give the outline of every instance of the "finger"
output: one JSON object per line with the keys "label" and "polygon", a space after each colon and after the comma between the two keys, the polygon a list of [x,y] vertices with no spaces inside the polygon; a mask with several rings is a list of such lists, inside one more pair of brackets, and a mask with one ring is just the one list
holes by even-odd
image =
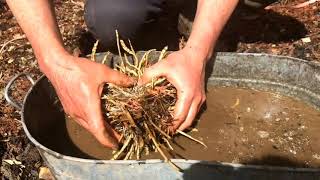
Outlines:
{"label": "finger", "polygon": [[100,143],[104,146],[109,147],[116,150],[117,148],[118,150],[118,141],[116,140],[119,136],[115,133],[109,125],[100,120],[97,120],[93,122],[91,120],[92,125],[90,125],[91,131],[91,132]]}
{"label": "finger", "polygon": [[95,134],[93,134],[100,143],[104,146],[112,148],[113,150],[117,150],[118,148],[118,142],[120,138],[120,137],[108,124],[104,123],[99,127],[103,127],[98,129],[96,129],[93,133]]}
{"label": "finger", "polygon": [[199,102],[192,104],[185,121],[177,128],[181,131],[182,131],[191,126],[198,112],[200,107],[201,107],[201,103]]}
{"label": "finger", "polygon": [[157,63],[155,64],[150,67],[146,69],[142,77],[139,79],[138,84],[138,85],[142,85],[147,83],[153,80],[152,79],[152,78],[156,78],[158,77],[165,76],[165,72],[163,71],[164,67],[163,69],[163,63]]}
{"label": "finger", "polygon": [[134,79],[120,72],[107,67],[104,67],[104,77],[103,81],[106,82],[111,83],[116,85],[125,87],[129,87],[135,84],[136,83]]}
{"label": "finger", "polygon": [[187,93],[179,93],[178,91],[178,99],[175,106],[174,118],[175,120],[173,122],[173,130],[176,130],[185,120],[188,114],[189,110],[190,107],[192,102]]}
{"label": "finger", "polygon": [[66,119],[67,121],[71,121],[71,120],[75,121],[84,128],[88,130],[89,130],[89,127],[87,123],[84,119],[77,115],[73,113],[71,112],[73,111],[68,110],[67,106],[62,102],[61,103],[64,109],[64,112],[67,114]]}
{"label": "finger", "polygon": [[113,149],[117,149],[118,148],[118,144],[116,138],[120,136],[114,131],[113,131],[111,127],[106,123],[105,122],[103,118],[102,113],[100,106],[101,101],[97,96],[94,101],[93,99],[89,104],[90,110],[88,113],[88,121],[89,127],[91,132],[101,144],[107,147],[109,147]]}

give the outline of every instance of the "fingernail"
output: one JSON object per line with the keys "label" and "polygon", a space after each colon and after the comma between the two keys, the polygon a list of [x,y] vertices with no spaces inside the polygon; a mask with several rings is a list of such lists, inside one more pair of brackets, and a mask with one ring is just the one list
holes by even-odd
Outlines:
{"label": "fingernail", "polygon": [[119,146],[117,142],[114,141],[116,140],[111,140],[111,145],[112,143],[111,149],[116,150],[118,150]]}
{"label": "fingernail", "polygon": [[133,80],[134,85],[138,85],[139,81],[139,79],[135,78]]}
{"label": "fingernail", "polygon": [[119,145],[118,144],[114,144],[111,148],[114,150],[118,150],[119,149]]}
{"label": "fingernail", "polygon": [[114,150],[117,150],[119,147],[119,145],[115,138],[111,138],[110,141],[112,145],[112,147],[110,147]]}
{"label": "fingernail", "polygon": [[139,86],[143,85],[143,83],[141,79],[142,78],[138,79],[137,84]]}

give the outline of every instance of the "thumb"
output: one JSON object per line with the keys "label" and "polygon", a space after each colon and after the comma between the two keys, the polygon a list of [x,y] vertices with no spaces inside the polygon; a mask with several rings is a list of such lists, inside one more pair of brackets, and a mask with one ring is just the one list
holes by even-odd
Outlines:
{"label": "thumb", "polygon": [[142,85],[147,83],[153,80],[152,79],[152,78],[156,78],[158,77],[165,76],[165,72],[162,70],[164,69],[163,64],[162,62],[159,62],[146,69],[143,75],[138,81],[138,85]]}
{"label": "thumb", "polygon": [[104,82],[106,82],[114,84],[119,86],[128,87],[132,86],[136,83],[135,79],[124,74],[118,71],[112,69],[108,67],[105,67],[104,74]]}

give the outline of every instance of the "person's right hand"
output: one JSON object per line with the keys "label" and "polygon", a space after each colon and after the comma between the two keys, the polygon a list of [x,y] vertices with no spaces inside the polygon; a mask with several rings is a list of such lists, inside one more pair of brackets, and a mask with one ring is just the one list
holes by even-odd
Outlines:
{"label": "person's right hand", "polygon": [[129,86],[133,84],[134,80],[121,73],[110,68],[105,65],[94,62],[87,59],[75,57],[68,54],[61,55],[57,55],[51,62],[56,62],[49,65],[50,60],[45,61],[48,63],[39,64],[42,71],[44,72],[55,88],[66,113],[76,120],[78,123],[92,133],[95,137],[102,145],[115,149],[117,148],[117,140],[119,136],[103,119],[101,107],[101,94],[105,83],[112,83],[121,86]]}

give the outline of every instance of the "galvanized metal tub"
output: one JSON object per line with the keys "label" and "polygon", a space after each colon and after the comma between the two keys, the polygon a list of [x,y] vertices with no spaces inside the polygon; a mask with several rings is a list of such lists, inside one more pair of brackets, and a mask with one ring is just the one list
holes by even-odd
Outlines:
{"label": "galvanized metal tub", "polygon": [[[136,160],[124,161],[118,160],[114,161],[77,158],[59,153],[43,145],[44,140],[40,135],[50,132],[50,127],[59,120],[64,119],[64,113],[57,98],[54,90],[47,78],[42,76],[29,91],[22,106],[20,106],[11,100],[7,93],[11,85],[17,77],[10,81],[6,88],[6,99],[18,108],[22,108],[21,112],[23,128],[29,139],[35,144],[43,158],[54,174],[57,179],[147,179],[160,180],[167,179],[235,179],[239,180],[258,179],[277,179],[281,180],[290,179],[320,179],[320,169],[312,168],[297,168],[247,165],[219,162],[212,162],[193,160],[176,159],[171,160],[185,171],[179,173],[173,169],[166,163],[161,160],[156,159],[135,161]],[[257,54],[218,53],[210,62],[207,68],[207,84],[214,86],[223,86],[242,87],[274,92],[285,95],[290,96],[305,102],[320,110],[320,64],[289,57]],[[103,53],[96,56],[101,59]]]}

